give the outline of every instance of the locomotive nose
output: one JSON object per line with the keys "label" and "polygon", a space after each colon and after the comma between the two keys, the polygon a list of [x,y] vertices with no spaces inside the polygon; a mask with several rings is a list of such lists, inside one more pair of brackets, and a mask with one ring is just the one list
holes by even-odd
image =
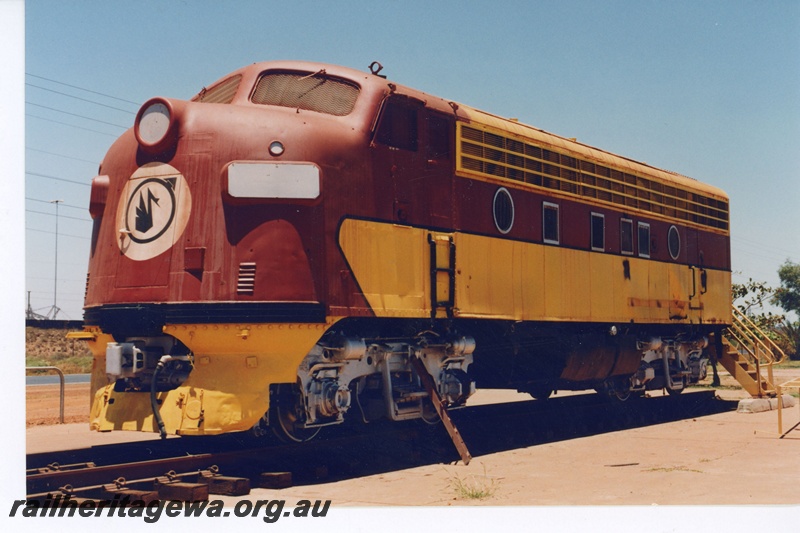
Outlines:
{"label": "locomotive nose", "polygon": [[143,151],[153,154],[160,153],[174,146],[178,136],[179,127],[184,108],[184,102],[157,97],[149,100],[143,105],[137,114],[134,126],[135,137]]}

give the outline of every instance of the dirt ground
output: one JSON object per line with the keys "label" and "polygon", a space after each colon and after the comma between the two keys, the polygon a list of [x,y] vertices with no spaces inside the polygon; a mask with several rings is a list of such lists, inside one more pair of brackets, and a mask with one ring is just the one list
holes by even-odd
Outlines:
{"label": "dirt ground", "polygon": [[[759,504],[800,505],[800,429],[778,440],[776,411],[754,414],[730,412],[522,448],[473,458],[471,465],[428,465],[358,478],[278,490],[254,489],[248,499],[330,499],[336,507],[455,506],[559,506],[742,505]],[[71,447],[79,447],[75,439],[87,446],[108,435],[88,432],[88,385],[70,384],[66,390],[66,426],[52,425],[58,421],[58,386],[27,386],[28,453],[37,449],[37,443],[68,442],[57,435],[69,433]],[[530,399],[510,391],[479,391],[474,398],[474,404]],[[729,377],[723,375],[723,387],[717,394],[728,400],[747,396],[729,384]],[[784,413],[785,430],[800,419],[800,411],[796,407]]]}
{"label": "dirt ground", "polygon": [[[31,426],[59,424],[59,385],[39,385],[26,387],[26,426]],[[88,423],[90,406],[89,401],[89,383],[83,384],[65,384],[64,409],[65,423]]]}

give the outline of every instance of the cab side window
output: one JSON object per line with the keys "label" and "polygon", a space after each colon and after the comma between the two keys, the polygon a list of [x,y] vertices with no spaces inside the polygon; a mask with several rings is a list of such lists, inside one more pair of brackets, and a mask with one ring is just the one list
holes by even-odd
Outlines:
{"label": "cab side window", "polygon": [[395,101],[389,100],[384,108],[376,138],[377,142],[388,146],[394,148],[411,151],[417,151],[418,147],[418,138],[417,109],[413,107]]}
{"label": "cab side window", "polygon": [[426,118],[428,134],[427,151],[427,159],[444,159],[449,158],[450,152],[450,133],[451,125],[445,118],[434,115],[428,115]]}

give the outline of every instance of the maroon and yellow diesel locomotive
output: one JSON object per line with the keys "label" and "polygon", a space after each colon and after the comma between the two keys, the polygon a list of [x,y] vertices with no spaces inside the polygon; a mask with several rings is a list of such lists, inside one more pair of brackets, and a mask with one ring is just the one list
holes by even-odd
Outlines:
{"label": "maroon and yellow diesel locomotive", "polygon": [[195,436],[271,428],[286,438],[302,442],[321,428],[354,417],[361,420],[432,418],[432,390],[449,406],[462,406],[476,387],[513,388],[543,399],[556,390],[598,389],[621,398],[659,387],[676,393],[705,376],[708,338],[731,322],[728,198],[722,191],[691,179],[387,81],[383,76],[325,64],[285,61],[250,64],[206,88],[189,101],[156,97],[143,104],[132,127],[108,151],[92,184],[90,210],[94,222],[85,306],[85,332],[93,351],[91,428],[101,431],[136,430]]}

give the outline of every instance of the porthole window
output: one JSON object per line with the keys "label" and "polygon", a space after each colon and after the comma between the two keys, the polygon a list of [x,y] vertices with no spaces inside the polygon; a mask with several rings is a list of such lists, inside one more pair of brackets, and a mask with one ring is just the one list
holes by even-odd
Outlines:
{"label": "porthole window", "polygon": [[501,187],[495,192],[493,203],[493,212],[495,225],[499,232],[503,234],[507,234],[513,226],[514,220],[514,204],[510,192],[506,189]]}
{"label": "porthole window", "polygon": [[680,254],[681,245],[679,232],[676,226],[672,225],[669,229],[668,234],[668,247],[670,255],[673,260],[677,260]]}

